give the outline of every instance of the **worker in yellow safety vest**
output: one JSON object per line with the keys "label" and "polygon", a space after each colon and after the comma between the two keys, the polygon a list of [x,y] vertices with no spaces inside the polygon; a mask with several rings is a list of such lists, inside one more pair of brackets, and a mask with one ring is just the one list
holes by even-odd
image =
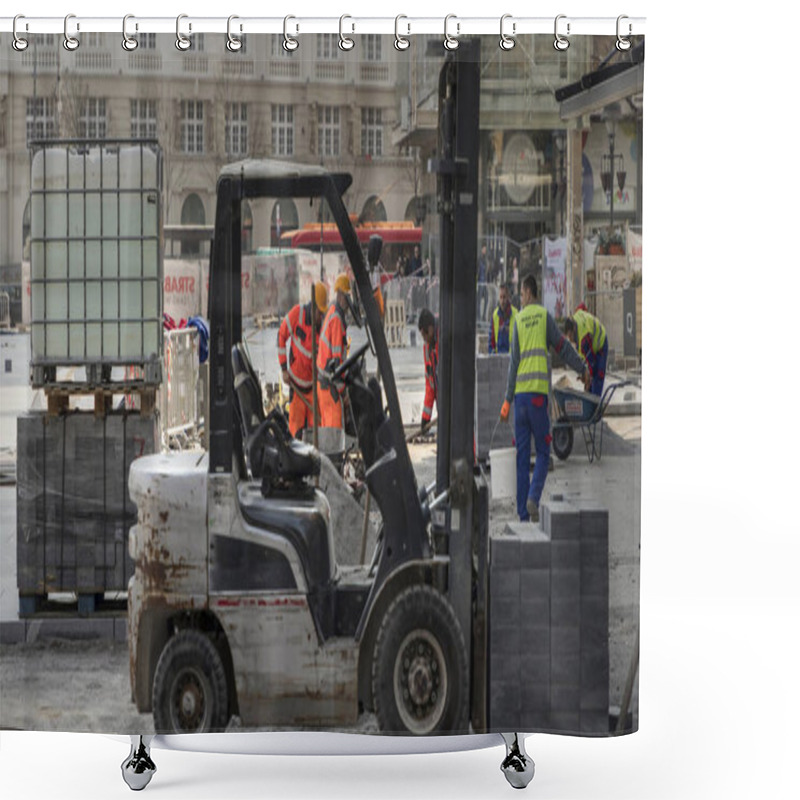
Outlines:
{"label": "worker in yellow safety vest", "polygon": [[[529,274],[523,279],[521,298],[523,308],[516,316],[512,325],[510,359],[506,397],[499,415],[504,422],[508,420],[512,399],[514,403],[514,419],[517,456],[517,511],[521,521],[538,521],[540,501],[548,470],[551,438],[548,412],[549,376],[547,352],[550,346],[564,359],[565,363],[585,378],[587,371],[579,355],[560,332],[554,319],[537,300],[537,286],[534,276]],[[534,440],[536,456],[532,480],[530,473],[531,436]]]}
{"label": "worker in yellow safety vest", "polygon": [[586,389],[595,395],[601,396],[603,387],[609,347],[606,331],[601,322],[584,308],[579,308],[565,322],[565,334],[576,348],[584,360],[588,368],[589,378],[585,383]]}
{"label": "worker in yellow safety vest", "polygon": [[510,334],[514,319],[518,312],[511,302],[509,287],[504,284],[499,288],[499,302],[493,313],[489,344],[488,349],[490,353],[509,353],[510,341]]}

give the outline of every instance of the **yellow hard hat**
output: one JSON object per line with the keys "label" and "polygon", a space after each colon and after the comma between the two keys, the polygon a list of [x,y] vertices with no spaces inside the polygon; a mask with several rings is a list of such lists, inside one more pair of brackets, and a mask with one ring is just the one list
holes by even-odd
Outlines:
{"label": "yellow hard hat", "polygon": [[350,293],[351,289],[351,285],[349,277],[346,274],[342,273],[336,279],[334,286],[335,291],[341,291],[345,293]]}
{"label": "yellow hard hat", "polygon": [[315,282],[314,287],[314,291],[315,303],[319,310],[324,313],[327,309],[328,303],[328,290],[326,285],[321,282]]}

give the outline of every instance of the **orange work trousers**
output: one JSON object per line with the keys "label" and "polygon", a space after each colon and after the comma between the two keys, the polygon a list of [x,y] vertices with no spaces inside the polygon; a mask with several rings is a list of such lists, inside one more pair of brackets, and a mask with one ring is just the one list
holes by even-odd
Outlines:
{"label": "orange work trousers", "polygon": [[292,398],[289,405],[289,428],[292,436],[297,437],[299,432],[306,428],[312,429],[314,421],[312,412],[313,402],[313,393],[310,391],[302,393],[296,388],[292,388]]}
{"label": "orange work trousers", "polygon": [[343,428],[342,405],[341,399],[334,400],[330,388],[323,388],[321,384],[318,384],[318,396],[320,412],[320,424],[322,427]]}

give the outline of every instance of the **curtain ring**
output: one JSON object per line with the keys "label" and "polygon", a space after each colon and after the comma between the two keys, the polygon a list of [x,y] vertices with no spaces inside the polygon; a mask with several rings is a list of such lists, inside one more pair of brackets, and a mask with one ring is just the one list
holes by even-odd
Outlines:
{"label": "curtain ring", "polygon": [[[226,46],[229,51],[234,53],[240,51],[243,45],[242,40],[231,33],[231,25],[232,21],[240,18],[235,15],[228,16],[227,29],[227,39]],[[240,27],[240,33],[241,31],[241,25]]]}
{"label": "curtain ring", "polygon": [[[399,30],[399,23],[401,19],[407,19],[407,15],[398,15],[395,19],[395,39],[394,46],[396,50],[403,51],[409,48],[410,44],[409,39],[400,35]],[[410,24],[407,23],[408,33],[410,33]]]}
{"label": "curtain ring", "polygon": [[446,50],[453,51],[457,49],[459,45],[457,37],[460,29],[460,23],[456,22],[456,36],[451,35],[448,31],[448,23],[450,19],[456,18],[456,14],[449,14],[445,17],[444,24],[444,36],[443,45]]}
{"label": "curtain ring", "polygon": [[[620,15],[617,19],[616,29],[617,41],[615,45],[618,51],[624,52],[631,48],[631,43],[628,37],[621,36],[621,21],[629,18],[625,15]],[[628,23],[628,36],[630,36],[632,28],[630,23]]]}
{"label": "curtain ring", "polygon": [[[176,40],[175,45],[178,50],[184,52],[191,47],[191,40],[181,32],[180,26],[181,24],[181,20],[188,18],[188,14],[179,14],[176,19]],[[191,24],[190,29],[191,31]]]}
{"label": "curtain ring", "polygon": [[[122,48],[127,51],[130,52],[134,50],[138,47],[138,40],[127,33],[127,23],[129,19],[133,19],[135,15],[128,14],[123,17],[122,30]],[[138,24],[136,24],[135,29],[138,30]]]}
{"label": "curtain ring", "polygon": [[[353,39],[348,37],[345,37],[343,31],[343,25],[345,20],[353,18],[349,15],[345,14],[340,17],[339,22],[339,40],[338,45],[341,50],[345,51],[349,51],[354,48],[355,43]],[[352,25],[354,31],[354,24],[353,26]]]}
{"label": "curtain ring", "polygon": [[[28,40],[20,36],[17,32],[17,24],[19,19],[25,19],[24,15],[19,14],[13,17],[13,38],[12,45],[15,50],[19,52],[26,50],[29,44]],[[27,22],[25,26],[27,32]]]}
{"label": "curtain ring", "polygon": [[516,32],[516,23],[512,22],[512,35],[508,36],[504,31],[504,24],[506,19],[512,19],[512,14],[504,14],[500,20],[500,40],[499,45],[502,50],[506,51],[510,50],[515,46],[516,42],[513,36]]}
{"label": "curtain ring", "polygon": [[[559,33],[558,28],[559,20],[568,18],[564,14],[560,14],[555,17],[554,30],[555,39],[554,40],[554,48],[558,51],[564,51],[569,47],[569,43],[568,39]],[[567,21],[566,29],[567,37],[570,32],[570,23]]]}
{"label": "curtain ring", "polygon": [[[289,20],[295,20],[294,16],[289,15],[284,18],[283,33],[284,38],[283,47],[287,52],[294,52],[299,46],[299,41],[288,33],[288,24]],[[295,30],[299,31],[299,25]]]}
{"label": "curtain ring", "polygon": [[[79,47],[80,43],[79,39],[70,35],[68,30],[69,20],[75,18],[76,14],[66,14],[64,22],[64,38],[63,45],[65,49],[71,52],[74,51]],[[76,30],[79,30],[79,24],[76,23]]]}

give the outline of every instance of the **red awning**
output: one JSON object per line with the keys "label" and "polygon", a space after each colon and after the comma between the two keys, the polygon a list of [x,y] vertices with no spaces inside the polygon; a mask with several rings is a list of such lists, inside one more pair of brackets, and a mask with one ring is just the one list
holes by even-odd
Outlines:
{"label": "red awning", "polygon": [[[384,243],[419,244],[422,239],[422,229],[418,227],[381,228],[375,227],[357,227],[355,230],[360,243],[367,244],[371,235],[380,235]],[[314,248],[320,246],[320,232],[319,228],[315,229],[303,229],[293,232],[290,238],[290,246],[295,248],[299,247]],[[322,235],[322,241],[325,246],[332,247],[342,247],[342,242],[338,229],[325,229]]]}

